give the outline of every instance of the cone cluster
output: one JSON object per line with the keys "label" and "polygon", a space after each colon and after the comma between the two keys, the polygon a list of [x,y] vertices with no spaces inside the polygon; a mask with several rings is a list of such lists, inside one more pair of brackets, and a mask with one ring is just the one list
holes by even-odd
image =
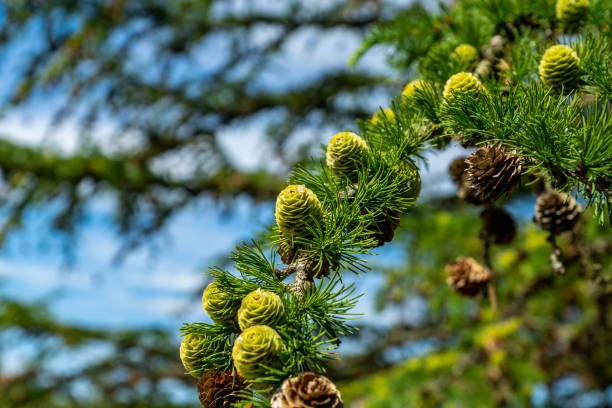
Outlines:
{"label": "cone cluster", "polygon": [[564,193],[555,191],[551,191],[540,194],[537,199],[535,206],[535,212],[534,221],[541,226],[545,230],[557,234],[572,230],[579,220],[582,211],[581,207],[574,198]]}
{"label": "cone cluster", "polygon": [[335,176],[346,178],[352,181],[356,181],[359,169],[363,166],[364,153],[368,148],[366,142],[356,134],[352,132],[339,132],[330,141],[327,146],[326,159],[327,165]]}
{"label": "cone cluster", "polygon": [[470,194],[478,201],[482,203],[492,203],[511,191],[520,182],[522,171],[522,166],[520,158],[511,154],[507,154],[502,146],[498,144],[491,144],[478,148],[466,161],[467,167],[465,171],[467,187]]}
{"label": "cone cluster", "polygon": [[447,283],[457,292],[465,296],[474,297],[483,290],[491,280],[491,275],[490,271],[481,265],[471,257],[465,258],[459,257],[452,263],[446,265]]}
{"label": "cone cluster", "polygon": [[243,298],[240,309],[238,311],[238,321],[240,329],[243,331],[253,326],[260,325],[265,325],[274,327],[281,322],[284,317],[284,308],[281,300],[279,296],[273,292],[262,290],[260,287]]}
{"label": "cone cluster", "polygon": [[344,404],[342,400],[341,395],[334,384],[326,377],[310,372],[300,373],[297,377],[290,378],[284,381],[279,392],[273,395],[271,402],[271,408],[343,408]]}
{"label": "cone cluster", "polygon": [[203,373],[197,384],[198,395],[200,402],[204,408],[231,408],[236,403],[240,401],[239,393],[245,389],[246,385],[241,377],[233,375],[231,371],[216,371],[214,370]]}
{"label": "cone cluster", "polygon": [[584,23],[587,20],[589,12],[589,0],[558,0],[556,6],[556,16],[564,30],[567,32],[576,32]]}
{"label": "cone cluster", "polygon": [[323,214],[321,204],[315,194],[304,185],[291,185],[282,190],[277,199],[275,215],[277,224],[284,237],[292,241],[298,238],[304,238],[310,235],[309,228],[316,220],[320,220]]}
{"label": "cone cluster", "polygon": [[[285,317],[285,310],[281,299],[277,294],[259,288],[251,292],[241,299],[237,299],[224,291],[219,282],[216,281],[208,285],[203,295],[203,306],[213,321],[217,324],[232,328],[236,331],[242,331],[234,343],[232,354],[235,366],[240,376],[249,381],[256,381],[260,377],[265,376],[266,368],[262,366],[279,366],[279,355],[285,348],[280,336],[274,328],[280,324]],[[181,344],[180,352],[183,363],[188,371],[192,371],[198,368],[197,364],[205,356],[216,351],[211,339],[195,334],[188,334]]]}
{"label": "cone cluster", "polygon": [[258,325],[247,328],[239,335],[234,344],[232,351],[232,357],[238,374],[248,380],[252,381],[259,380],[266,375],[267,367],[278,367],[280,364],[279,357],[286,349],[281,337],[273,328],[263,325]]}
{"label": "cone cluster", "polygon": [[575,51],[571,48],[565,45],[554,45],[547,49],[544,54],[539,65],[539,72],[540,78],[543,84],[558,90],[562,88],[569,90],[575,89],[579,84],[581,80],[581,75],[582,71],[580,65],[580,60]]}
{"label": "cone cluster", "polygon": [[486,90],[478,78],[468,72],[460,72],[450,77],[446,83],[443,92],[443,97],[447,102],[452,103],[456,98],[458,96],[462,94],[468,94],[477,97],[487,92]]}

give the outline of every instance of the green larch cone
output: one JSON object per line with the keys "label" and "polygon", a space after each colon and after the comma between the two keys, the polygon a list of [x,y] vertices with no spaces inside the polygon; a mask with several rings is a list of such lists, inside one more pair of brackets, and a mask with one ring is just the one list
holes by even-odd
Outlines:
{"label": "green larch cone", "polygon": [[275,215],[277,224],[282,234],[288,239],[292,241],[296,238],[305,237],[309,236],[308,226],[313,224],[313,220],[320,220],[323,215],[321,205],[316,195],[309,189],[303,185],[291,185],[282,190],[277,199]]}
{"label": "green larch cone", "polygon": [[358,169],[362,166],[364,152],[368,149],[366,142],[356,134],[352,132],[339,132],[329,142],[327,147],[326,158],[327,165],[335,176],[345,177],[352,181],[356,181]]}
{"label": "green larch cone", "polygon": [[446,83],[443,92],[444,99],[448,102],[452,102],[456,97],[462,93],[473,94],[471,95],[478,96],[484,94],[486,90],[478,78],[468,72],[460,72],[450,77]]}
{"label": "green larch cone", "polygon": [[564,87],[569,90],[574,89],[580,83],[582,71],[580,67],[580,60],[575,51],[570,47],[563,45],[554,45],[547,49],[543,56],[539,65],[539,73],[541,81],[546,85],[556,89]]}
{"label": "green larch cone", "polygon": [[180,346],[180,357],[186,371],[193,375],[195,377],[199,377],[199,374],[194,372],[200,368],[198,364],[201,359],[215,350],[215,348],[210,339],[206,336],[195,334],[187,334],[183,339]]}
{"label": "green larch cone", "polygon": [[232,356],[236,369],[241,376],[248,380],[253,381],[265,376],[267,371],[264,366],[274,367],[280,365],[279,357],[281,353],[285,351],[285,346],[279,334],[273,328],[263,325],[257,325],[244,330],[236,340],[233,347]]}
{"label": "green larch cone", "polygon": [[380,109],[375,112],[371,120],[372,124],[377,124],[381,121],[383,117],[385,117],[390,120],[393,120],[395,117],[394,111],[390,108],[386,108],[384,109]]}
{"label": "green larch cone", "polygon": [[242,302],[241,306],[238,312],[238,320],[240,329],[243,331],[250,327],[258,325],[264,325],[274,327],[284,318],[284,308],[281,300],[279,296],[272,292],[263,290],[260,288],[246,295]]}
{"label": "green larch cone", "polygon": [[416,94],[417,90],[422,89],[424,88],[425,82],[424,80],[414,80],[407,84],[404,88],[402,92],[402,97],[407,98],[409,98]]}
{"label": "green larch cone", "polygon": [[240,306],[240,300],[234,298],[220,289],[218,282],[215,281],[208,285],[203,294],[202,301],[203,307],[214,323],[225,326],[233,327],[236,326],[236,315],[237,311]]}
{"label": "green larch cone", "polygon": [[589,0],[558,0],[556,6],[556,16],[565,32],[576,32],[584,23],[587,20],[589,12]]}
{"label": "green larch cone", "polygon": [[460,64],[470,69],[474,68],[480,57],[479,53],[476,47],[469,44],[462,44],[457,46],[451,55],[454,60]]}

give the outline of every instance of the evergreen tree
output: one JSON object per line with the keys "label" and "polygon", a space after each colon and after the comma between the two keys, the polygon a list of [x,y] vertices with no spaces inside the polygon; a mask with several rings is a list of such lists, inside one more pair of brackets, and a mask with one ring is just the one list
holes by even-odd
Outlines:
{"label": "evergreen tree", "polygon": [[[296,168],[276,202],[276,225],[264,241],[240,245],[231,258],[235,272],[214,267],[208,272],[214,279],[214,294],[205,290],[203,304],[215,324],[194,323],[183,326],[183,335],[205,338],[197,365],[185,365],[190,374],[207,376],[212,372],[231,372],[236,379],[244,380],[241,406],[271,407],[307,406],[340,407],[344,404],[337,387],[322,375],[341,338],[356,331],[349,321],[356,299],[351,286],[343,285],[340,272],[366,272],[365,254],[392,239],[402,214],[410,213],[422,187],[418,169],[423,149],[442,149],[454,140],[474,149],[469,156],[452,164],[460,198],[482,209],[483,228],[477,236],[482,245],[481,260],[469,253],[445,253],[445,279],[457,295],[450,295],[442,282],[419,280],[439,317],[449,319],[434,336],[443,343],[439,351],[410,361],[401,371],[383,374],[362,397],[368,406],[525,406],[537,381],[552,382],[588,363],[595,365],[579,374],[598,376],[604,386],[610,384],[606,353],[609,303],[609,224],[612,177],[611,56],[611,1],[565,2],[497,0],[465,0],[433,14],[418,6],[372,28],[355,60],[375,44],[394,46],[390,63],[413,78],[401,95],[371,120],[361,121],[357,133],[344,132],[333,137],[327,147],[326,162]],[[530,241],[506,253],[505,267],[492,253],[496,246],[512,243],[517,231],[513,218],[500,208],[519,188],[537,193],[534,221],[546,232],[547,263],[541,265],[541,246]],[[597,358],[578,362],[562,348],[588,345]],[[245,309],[254,310],[259,324],[248,328],[236,323]],[[426,277],[439,279],[441,268],[424,254]],[[591,231],[603,227],[605,240],[591,242],[583,224]],[[477,297],[476,308],[467,308],[461,297]],[[408,274],[419,267],[418,259],[409,258]],[[589,211],[586,215],[572,195],[580,196]],[[449,234],[449,244],[465,237]],[[563,302],[550,301],[549,297],[562,296]],[[221,405],[202,400],[205,407]]]}

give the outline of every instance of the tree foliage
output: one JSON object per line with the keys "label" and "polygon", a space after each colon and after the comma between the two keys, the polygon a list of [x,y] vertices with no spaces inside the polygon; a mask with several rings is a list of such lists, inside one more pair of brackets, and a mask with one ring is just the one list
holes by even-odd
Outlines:
{"label": "tree foliage", "polygon": [[[401,272],[411,284],[418,283],[439,331],[429,339],[435,351],[416,357],[392,372],[381,373],[374,386],[364,393],[354,392],[370,406],[469,406],[526,405],[537,383],[559,381],[564,375],[575,374],[588,390],[609,385],[605,359],[609,286],[607,248],[609,237],[594,244],[581,243],[576,225],[581,208],[561,190],[582,196],[595,219],[589,227],[607,229],[609,224],[612,175],[610,96],[607,92],[612,72],[609,58],[612,44],[607,23],[611,10],[609,1],[594,2],[591,9],[600,15],[581,15],[581,32],[569,38],[564,31],[570,26],[555,17],[553,5],[543,2],[461,1],[433,16],[418,6],[375,28],[354,60],[375,44],[390,44],[396,48],[390,63],[425,80],[404,93],[373,118],[359,123],[367,148],[345,150],[351,155],[359,153],[356,179],[328,170],[334,161],[295,170],[289,182],[293,187],[309,188],[320,200],[324,215],[308,221],[310,233],[290,242],[275,230],[271,235],[272,251],[287,245],[296,252],[282,261],[289,266],[280,271],[273,263],[251,274],[258,276],[263,272],[279,279],[278,286],[270,289],[290,299],[321,291],[314,279],[336,281],[336,273],[326,278],[318,272],[324,264],[333,270],[364,271],[363,258],[374,245],[372,227],[381,225],[381,217],[410,212],[414,197],[409,186],[417,181],[401,170],[419,161],[423,149],[442,149],[454,139],[466,147],[478,147],[456,177],[462,188],[479,193],[462,197],[491,211],[510,198],[516,183],[539,194],[535,220],[548,232],[546,239],[528,228],[522,244],[500,261],[494,257],[494,244],[507,244],[512,238],[494,239],[503,227],[493,223],[474,240],[482,244],[482,266],[472,259],[463,268],[478,267],[478,276],[470,291],[461,291],[473,271],[449,268],[448,254],[444,258],[448,283],[458,292],[469,297],[484,291],[489,300],[471,308],[440,284],[442,265],[437,264],[439,252],[460,247],[469,229],[459,230],[463,236],[447,236],[459,243],[423,256],[427,279],[417,280],[421,258],[408,257],[409,267]],[[293,345],[305,331],[309,344],[318,344],[320,338],[333,342],[338,334],[317,323],[323,330],[311,330],[315,318],[306,310],[295,314],[287,300],[288,324],[302,328],[291,333],[284,325],[277,328],[290,354],[308,362],[303,366],[281,356],[282,369],[267,368],[267,375],[248,379],[254,386],[255,400],[246,393],[246,405],[268,406],[267,397],[283,380],[306,370],[321,372],[324,355]],[[252,289],[249,273],[238,275],[213,269],[211,273],[226,293],[239,299]],[[579,358],[580,338],[573,337],[583,328],[597,360]],[[221,368],[202,358],[202,370],[232,368],[229,352]],[[183,332],[208,335],[218,330],[217,324],[196,332],[196,326],[186,325]],[[563,297],[574,279],[577,286],[568,303],[555,303],[557,296]],[[514,272],[511,280],[501,279],[505,268]],[[295,283],[279,282],[295,271]],[[481,61],[460,56],[467,49]],[[230,348],[235,338],[228,331],[225,343]],[[243,255],[232,258],[240,272]],[[284,201],[277,201],[277,223],[282,227],[278,214]],[[563,240],[565,231],[573,237],[570,243]],[[574,307],[577,311],[574,319],[566,314]],[[450,228],[455,228],[451,213],[447,217]],[[562,197],[554,203],[544,196]],[[378,388],[379,379],[391,384]],[[342,313],[348,313],[352,304],[346,304]],[[453,258],[473,254],[452,253]],[[424,233],[439,238],[435,232],[428,230]],[[560,41],[570,45],[551,47]],[[297,206],[294,214],[306,214]],[[593,384],[595,376],[604,381]]]}

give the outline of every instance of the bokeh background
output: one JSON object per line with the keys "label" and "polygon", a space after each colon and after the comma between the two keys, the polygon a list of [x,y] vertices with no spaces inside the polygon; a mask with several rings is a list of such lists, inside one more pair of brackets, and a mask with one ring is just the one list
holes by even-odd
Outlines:
{"label": "bokeh background", "polygon": [[[27,0],[0,2],[0,168],[2,172],[0,196],[0,407],[198,407],[194,379],[184,374],[178,358],[179,328],[186,321],[209,321],[199,303],[207,265],[224,264],[232,246],[257,234],[273,222],[273,200],[293,164],[321,156],[321,148],[337,130],[355,129],[356,118],[368,118],[400,91],[413,72],[397,72],[385,63],[391,50],[376,46],[352,69],[346,64],[372,23],[418,7],[410,1],[141,0]],[[549,276],[545,236],[530,225],[534,196],[519,193],[505,208],[520,222],[522,231],[513,248],[494,253],[497,264],[517,278],[502,281],[500,299],[512,299],[526,287],[542,304],[518,303],[502,323],[491,324],[475,302],[456,297],[445,285],[443,266],[457,256],[479,254],[477,211],[458,202],[447,170],[449,162],[466,151],[456,144],[427,156],[421,167],[424,189],[414,212],[403,219],[398,238],[370,260],[373,272],[361,277],[346,275],[365,294],[358,305],[360,333],[341,344],[342,360],[330,367],[330,376],[339,382],[349,407],[439,406],[436,397],[452,401],[471,401],[472,406],[540,406],[612,407],[611,293],[595,296],[571,271],[563,282]],[[610,230],[587,223],[585,237],[604,270],[610,271]],[[533,337],[534,326],[548,334],[542,338]],[[439,6],[433,2],[417,6],[436,11]],[[552,361],[539,361],[548,353]]]}

